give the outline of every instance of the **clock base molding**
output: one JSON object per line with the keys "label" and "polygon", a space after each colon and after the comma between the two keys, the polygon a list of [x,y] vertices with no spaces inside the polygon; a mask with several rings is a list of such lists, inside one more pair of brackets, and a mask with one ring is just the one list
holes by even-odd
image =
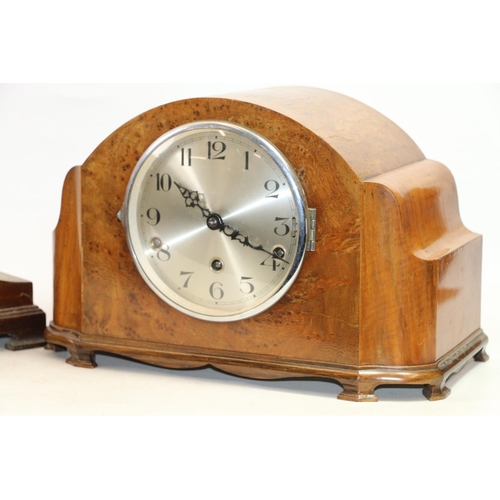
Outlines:
{"label": "clock base molding", "polygon": [[95,359],[96,353],[105,353],[117,355],[152,365],[172,369],[197,369],[211,367],[226,373],[246,378],[264,380],[307,379],[333,380],[343,386],[343,392],[338,395],[338,399],[356,402],[378,402],[375,389],[390,386],[423,386],[423,394],[429,401],[438,401],[446,398],[452,392],[445,386],[449,377],[457,373],[471,361],[484,362],[489,359],[485,351],[489,339],[482,330],[478,330],[455,348],[434,363],[411,366],[344,366],[259,355],[229,352],[185,346],[161,344],[131,340],[116,339],[86,334],[63,328],[51,323],[44,333],[47,343],[46,348],[58,351],[65,348],[69,351],[70,357],[66,362],[76,367],[93,368],[98,367]]}
{"label": "clock base molding", "polygon": [[8,336],[12,339],[4,346],[10,350],[15,351],[45,346],[46,341],[43,334],[46,324],[45,313],[35,305],[23,306],[4,309],[0,309],[0,336]]}
{"label": "clock base molding", "polygon": [[46,317],[44,312],[35,305],[33,305],[32,296],[33,287],[31,282],[12,276],[0,272],[0,337],[7,336],[11,338],[5,346],[8,349],[14,351],[32,348],[41,347],[45,344],[44,332],[46,325]]}

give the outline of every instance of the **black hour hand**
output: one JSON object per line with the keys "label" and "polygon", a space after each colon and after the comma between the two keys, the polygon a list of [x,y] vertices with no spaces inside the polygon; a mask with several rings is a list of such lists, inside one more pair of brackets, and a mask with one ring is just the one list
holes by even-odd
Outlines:
{"label": "black hour hand", "polygon": [[184,199],[186,207],[191,208],[198,208],[201,210],[204,217],[208,218],[211,214],[209,210],[201,205],[201,199],[198,191],[191,191],[183,187],[176,182],[174,182]]}

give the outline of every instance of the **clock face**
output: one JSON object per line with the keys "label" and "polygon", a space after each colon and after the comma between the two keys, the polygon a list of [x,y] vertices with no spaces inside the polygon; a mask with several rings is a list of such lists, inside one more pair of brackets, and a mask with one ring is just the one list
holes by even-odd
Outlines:
{"label": "clock face", "polygon": [[228,122],[204,121],[185,125],[170,131],[151,145],[139,161],[130,180],[122,213],[129,247],[138,270],[151,289],[170,305],[186,314],[200,319],[223,322],[240,320],[260,313],[282,298],[297,276],[305,255],[307,236],[307,207],[304,194],[291,166],[277,148],[262,136],[246,128]]}

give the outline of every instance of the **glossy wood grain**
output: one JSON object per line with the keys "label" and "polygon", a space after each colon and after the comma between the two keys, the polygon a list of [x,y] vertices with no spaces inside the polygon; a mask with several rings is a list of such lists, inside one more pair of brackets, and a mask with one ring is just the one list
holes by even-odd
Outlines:
{"label": "glossy wood grain", "polygon": [[[200,98],[172,103],[144,113],[117,130],[98,147],[81,168],[72,169],[65,182],[60,220],[56,231],[54,324],[45,332],[50,344],[68,347],[73,365],[95,367],[95,351],[112,352],[161,366],[176,368],[195,368],[211,365],[238,375],[259,378],[327,377],[344,384],[344,400],[375,400],[374,389],[387,380],[375,373],[412,373],[393,377],[394,383],[430,386],[426,393],[433,400],[446,393],[443,383],[452,371],[446,359],[458,359],[455,352],[459,345],[469,361],[485,348],[487,340],[479,326],[481,255],[481,237],[466,230],[460,222],[455,184],[446,167],[427,160],[412,140],[392,122],[367,106],[342,95],[314,89],[284,88],[218,98]],[[124,229],[117,217],[123,203],[127,184],[136,162],[153,141],[175,126],[203,119],[225,120],[245,125],[269,138],[288,158],[304,186],[309,206],[317,209],[317,251],[307,255],[297,282],[282,300],[262,315],[235,323],[209,323],[187,317],[161,301],[142,280],[127,249]]]}
{"label": "glossy wood grain", "polygon": [[414,363],[428,363],[437,360],[475,331],[480,329],[480,301],[482,238],[466,229],[460,221],[455,183],[449,170],[439,163],[425,160],[373,178],[364,183],[364,218],[371,223],[364,225],[362,260],[360,363],[381,363],[394,365]]}

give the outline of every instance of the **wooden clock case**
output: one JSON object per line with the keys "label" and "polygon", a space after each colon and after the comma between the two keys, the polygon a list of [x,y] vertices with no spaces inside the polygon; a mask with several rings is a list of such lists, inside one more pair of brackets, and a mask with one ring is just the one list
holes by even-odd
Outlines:
{"label": "wooden clock case", "polygon": [[[446,379],[473,359],[484,362],[487,339],[480,326],[482,237],[467,230],[460,220],[455,182],[448,168],[426,158],[413,141],[391,121],[364,104],[334,92],[298,87],[285,87],[215,98],[197,98],[166,104],[136,117],[108,137],[81,167],[72,168],[65,181],[60,218],[55,234],[55,260],[54,319],[45,332],[50,348],[63,347],[70,351],[69,363],[83,367],[95,367],[95,352],[108,352],[167,368],[190,369],[211,366],[232,374],[258,379],[323,378],[339,382],[344,389],[338,398],[355,401],[376,401],[375,388],[386,385],[423,385],[425,396],[432,401],[447,397]],[[309,206],[317,210],[316,252],[308,253],[297,281],[286,296],[272,308],[256,317],[233,323],[213,323],[194,319],[173,309],[156,296],[142,280],[127,249],[125,231],[117,216],[123,203],[128,181],[138,160],[150,144],[173,127],[199,120],[225,120],[246,126],[265,136],[283,152],[295,169],[306,192]]]}
{"label": "wooden clock case", "polygon": [[44,332],[46,325],[46,317],[43,311],[33,304],[33,287],[31,282],[2,273],[0,273],[0,336],[10,336],[11,338],[5,347],[13,351],[44,346],[45,344]]}

